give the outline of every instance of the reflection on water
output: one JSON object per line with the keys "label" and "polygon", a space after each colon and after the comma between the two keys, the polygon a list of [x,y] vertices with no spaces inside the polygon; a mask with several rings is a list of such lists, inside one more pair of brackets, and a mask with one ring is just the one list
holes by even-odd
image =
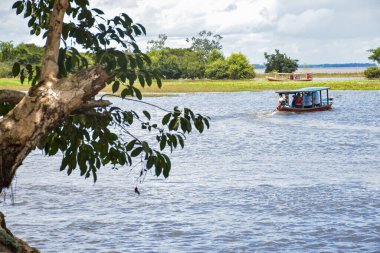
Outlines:
{"label": "reflection on water", "polygon": [[253,251],[336,252],[376,252],[380,247],[380,130],[380,112],[374,109],[379,103],[380,92],[353,92],[331,91],[335,98],[334,109],[330,111],[302,114],[274,112],[278,97],[272,92],[258,92],[195,94],[170,97],[150,98],[146,100],[171,109],[176,104],[183,104],[212,117],[211,130],[201,135],[194,134],[188,140],[184,151],[174,151],[171,177],[166,180],[149,177],[139,188],[142,195],[136,196],[133,190],[137,178],[129,175],[129,168],[112,171],[103,168],[96,183],[73,176],[69,177],[59,171],[59,157],[51,158],[42,157],[40,152],[34,152],[20,169],[17,180],[16,205],[10,205],[9,200],[1,207],[7,217],[7,221],[13,232],[45,252],[249,252]]}

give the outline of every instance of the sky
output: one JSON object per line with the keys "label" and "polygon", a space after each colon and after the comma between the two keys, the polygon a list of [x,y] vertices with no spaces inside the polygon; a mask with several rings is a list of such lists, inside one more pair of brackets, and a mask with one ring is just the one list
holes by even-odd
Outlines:
{"label": "sky", "polygon": [[[166,45],[170,47],[190,47],[185,39],[195,36],[202,30],[210,31],[223,37],[221,41],[223,54],[227,57],[233,52],[241,52],[246,55],[252,64],[261,64],[265,63],[264,52],[271,53],[276,49],[294,59],[298,59],[300,64],[347,63],[365,63],[370,62],[368,49],[380,47],[380,0],[90,0],[91,7],[103,9],[109,17],[125,12],[136,22],[143,24],[147,31],[147,36],[137,39],[141,49],[146,49],[146,42],[153,39],[157,39],[159,34],[166,34],[168,38]],[[23,42],[32,42],[43,46],[43,42],[40,38],[30,37],[25,21],[21,16],[16,16],[11,7],[15,0],[0,0],[0,41],[12,41],[16,44]]]}

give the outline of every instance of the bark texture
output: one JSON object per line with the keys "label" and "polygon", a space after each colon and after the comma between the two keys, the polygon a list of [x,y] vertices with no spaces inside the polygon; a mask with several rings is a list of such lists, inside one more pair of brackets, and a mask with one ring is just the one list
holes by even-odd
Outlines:
{"label": "bark texture", "polygon": [[98,93],[105,85],[108,76],[99,66],[94,68],[80,72],[68,78],[60,80],[56,82],[49,81],[45,82],[43,81],[36,86],[31,88],[26,96],[18,103],[16,107],[5,116],[0,122],[0,188],[9,187],[17,169],[29,153],[37,146],[41,139],[45,138],[49,133],[53,129],[57,126],[73,112],[79,108]]}

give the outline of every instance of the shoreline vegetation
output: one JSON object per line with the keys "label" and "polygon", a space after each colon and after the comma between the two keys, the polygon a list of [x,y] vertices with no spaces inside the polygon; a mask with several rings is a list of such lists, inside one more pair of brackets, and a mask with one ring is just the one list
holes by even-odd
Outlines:
{"label": "shoreline vegetation", "polygon": [[[298,81],[292,82],[288,81],[282,82],[272,82],[268,81],[263,77],[266,75],[260,75],[256,78],[251,80],[177,80],[163,80],[163,85],[161,89],[154,83],[149,87],[141,88],[141,92],[146,96],[155,95],[159,94],[164,96],[173,93],[185,93],[208,92],[229,92],[252,91],[278,90],[287,89],[295,89],[313,86],[327,86],[334,90],[380,90],[380,79],[369,80],[367,79],[363,79],[362,75],[355,73],[350,73],[356,75],[339,74],[341,75],[313,75],[314,79],[310,82],[302,82]],[[18,78],[0,78],[0,89],[9,89],[14,90],[27,91],[30,87],[28,83],[21,84]],[[112,86],[109,85],[101,92],[112,93]],[[334,78],[331,80],[326,80],[326,78]],[[137,82],[136,86],[141,86]]]}

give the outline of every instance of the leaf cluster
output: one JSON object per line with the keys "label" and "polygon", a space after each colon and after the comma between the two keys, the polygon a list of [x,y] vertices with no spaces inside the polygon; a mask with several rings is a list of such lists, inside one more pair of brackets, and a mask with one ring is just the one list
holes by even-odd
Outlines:
{"label": "leaf cluster", "polygon": [[[176,107],[171,111],[164,115],[160,121],[154,122],[149,112],[144,110],[141,115],[132,110],[128,111],[115,107],[97,110],[95,115],[74,115],[67,120],[50,134],[41,147],[47,155],[55,155],[60,151],[63,155],[61,170],[66,170],[69,176],[78,167],[81,175],[87,178],[92,176],[95,182],[97,178],[97,172],[102,166],[110,165],[114,169],[124,166],[131,166],[135,163],[143,165],[139,173],[141,179],[149,170],[153,169],[156,176],[168,177],[171,169],[171,162],[169,156],[163,152],[168,148],[170,153],[177,148],[184,148],[185,136],[195,130],[202,133],[205,128],[209,128],[209,118],[193,113],[190,109],[186,108],[182,111]],[[129,130],[133,124],[140,125],[141,131],[148,132],[144,136],[155,134],[155,139],[148,138],[144,140],[133,135]]]}
{"label": "leaf cluster", "polygon": [[[173,152],[175,148],[184,147],[185,136],[193,131],[203,132],[205,128],[209,128],[209,119],[186,108],[182,111],[176,107],[171,111],[167,111],[162,120],[153,119],[148,111],[143,111],[142,115],[132,110],[123,109],[118,107],[109,108],[95,108],[84,113],[72,115],[59,126],[51,132],[39,146],[48,155],[54,155],[59,152],[63,154],[61,170],[66,170],[69,175],[78,167],[81,175],[87,178],[92,176],[95,182],[97,178],[97,171],[103,166],[111,166],[115,169],[134,164],[141,164],[140,177],[144,176],[147,172],[153,168],[156,176],[163,175],[168,178],[171,168],[171,163],[166,151]],[[146,34],[145,28],[131,19],[127,14],[123,13],[110,19],[105,17],[103,10],[94,8],[90,9],[88,0],[69,0],[69,6],[66,12],[67,16],[64,21],[62,31],[62,46],[59,51],[58,64],[59,70],[58,77],[63,78],[82,69],[86,69],[94,64],[101,65],[110,77],[107,84],[112,86],[112,92],[120,92],[121,97],[126,101],[141,102],[142,94],[136,83],[138,82],[142,88],[152,85],[154,80],[161,87],[161,73],[149,67],[151,60],[147,55],[141,52],[136,42],[135,37]],[[48,36],[49,30],[48,22],[53,6],[53,0],[18,0],[13,6],[17,14],[23,14],[25,18],[29,20],[28,25],[32,34]],[[40,67],[20,62],[16,62],[13,66],[12,72],[14,76],[19,76],[23,83],[26,78],[34,85],[39,81]],[[145,131],[144,138],[138,137],[135,132]],[[81,48],[86,52],[78,52],[77,47]],[[134,95],[138,100],[127,98]],[[136,131],[136,124],[141,128]]]}

